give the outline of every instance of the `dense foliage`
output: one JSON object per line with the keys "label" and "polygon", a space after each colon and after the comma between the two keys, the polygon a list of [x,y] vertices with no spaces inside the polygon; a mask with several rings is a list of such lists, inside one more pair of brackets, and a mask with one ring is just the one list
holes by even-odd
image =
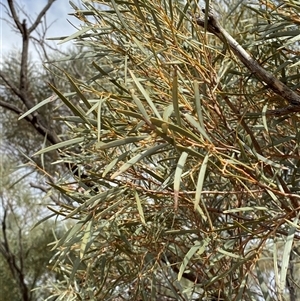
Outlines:
{"label": "dense foliage", "polygon": [[[58,144],[42,149],[38,155],[59,149],[61,157],[58,163],[70,164],[74,177],[62,173],[61,180],[52,186],[70,201],[49,209],[75,223],[56,244],[57,253],[51,264],[66,275],[63,281],[50,284],[57,300],[184,300],[296,300],[300,295],[297,283],[299,276],[298,228],[299,192],[299,119],[297,114],[279,115],[277,109],[289,105],[279,93],[275,93],[243,64],[226,43],[196,24],[193,14],[200,12],[208,23],[210,17],[199,10],[195,2],[134,0],[82,1],[82,9],[73,5],[76,17],[82,21],[82,28],[71,37],[82,47],[83,56],[94,61],[86,67],[95,73],[87,80],[66,75],[74,93],[51,87],[72,114],[62,118],[68,128],[68,138]],[[300,4],[294,1],[258,1],[248,5],[238,3],[216,7],[223,25],[261,65],[296,92],[299,84],[298,61],[299,20]],[[73,102],[79,98],[79,105]]]}
{"label": "dense foliage", "polygon": [[[63,222],[58,223],[53,219],[35,226],[48,212],[46,206],[50,203],[59,203],[59,194],[46,195],[49,189],[47,182],[55,181],[57,171],[62,172],[67,169],[63,166],[50,164],[58,159],[57,153],[49,153],[44,156],[32,158],[33,154],[42,147],[52,144],[60,140],[59,136],[65,131],[66,125],[54,119],[59,116],[68,114],[68,108],[61,106],[59,102],[55,100],[28,115],[22,121],[17,118],[53,93],[48,82],[65,91],[69,91],[68,79],[61,77],[62,69],[68,69],[68,73],[77,76],[88,75],[83,65],[88,62],[78,59],[80,48],[75,51],[68,48],[68,58],[57,49],[53,51],[44,39],[48,28],[45,16],[54,0],[49,0],[37,16],[30,12],[26,12],[20,0],[7,0],[0,4],[5,21],[19,36],[18,50],[12,50],[1,57],[0,80],[0,206],[0,283],[1,290],[0,300],[31,301],[46,299],[49,295],[49,290],[43,286],[50,280],[59,278],[60,274],[48,268],[48,263],[54,253],[49,245],[55,237],[59,237],[60,229],[64,226]],[[29,45],[34,43],[35,49],[39,51],[41,62],[34,55],[30,55]],[[47,71],[43,67],[41,61],[46,63]],[[50,63],[55,58],[55,66]],[[3,31],[7,30],[7,26],[3,26]]]}

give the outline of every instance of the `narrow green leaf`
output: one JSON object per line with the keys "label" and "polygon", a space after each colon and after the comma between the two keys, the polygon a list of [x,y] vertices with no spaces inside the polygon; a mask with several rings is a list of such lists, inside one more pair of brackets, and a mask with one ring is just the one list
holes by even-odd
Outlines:
{"label": "narrow green leaf", "polygon": [[111,171],[119,161],[122,161],[128,156],[129,152],[130,151],[128,151],[123,153],[118,157],[114,158],[106,167],[102,175],[104,178],[107,174],[107,173]]}
{"label": "narrow green leaf", "polygon": [[131,95],[133,100],[137,106],[139,110],[143,116],[145,121],[148,123],[150,118],[144,106],[141,101],[135,94],[133,89],[131,89]]}
{"label": "narrow green leaf", "polygon": [[[76,257],[74,261],[72,263],[72,273],[70,275],[68,280],[72,283],[73,281],[74,283],[74,278],[76,273],[78,270],[79,266],[81,262],[81,261],[80,257]],[[69,298],[67,300],[65,299],[62,300],[69,301],[73,301],[74,299],[75,298],[70,298],[70,295]]]}
{"label": "narrow green leaf", "polygon": [[165,179],[158,174],[156,170],[154,171],[151,170],[147,168],[141,168],[150,176],[151,176],[158,181],[162,183],[163,183]]}
{"label": "narrow green leaf", "polygon": [[209,142],[211,142],[210,138],[208,136],[204,128],[201,127],[199,123],[196,122],[194,118],[190,115],[188,114],[184,114],[185,117],[190,124],[191,122],[191,125],[198,129],[198,130],[203,137],[204,138]]}
{"label": "narrow green leaf", "polygon": [[298,61],[290,66],[292,68],[298,66],[300,64],[300,60],[296,60]]}
{"label": "narrow green leaf", "polygon": [[285,289],[286,281],[287,283],[286,278],[290,263],[290,253],[291,253],[294,241],[294,237],[296,232],[300,213],[298,213],[298,214],[293,221],[294,226],[291,226],[287,236],[285,245],[282,257],[279,286],[279,295],[283,295]]}
{"label": "narrow green leaf", "polygon": [[[240,279],[240,285],[238,289],[238,293],[236,299],[237,300],[243,300],[244,296],[245,298],[245,293],[248,293],[247,287],[249,282],[249,276],[246,274],[243,279]],[[254,299],[250,299],[249,297],[249,300],[256,300]]]}
{"label": "narrow green leaf", "polygon": [[141,52],[147,56],[148,54],[149,56],[149,50],[144,47],[142,43],[140,43],[140,42],[137,38],[133,36],[132,38],[133,40],[134,45],[138,47],[141,51]]}
{"label": "narrow green leaf", "polygon": [[58,96],[57,95],[53,95],[48,98],[42,101],[29,110],[18,118],[18,120],[20,120],[27,116],[38,109],[46,104],[47,104],[58,99]]}
{"label": "narrow green leaf", "polygon": [[[168,11],[170,14],[170,18],[173,23],[174,21],[174,13],[173,0],[168,0],[168,4],[169,8]],[[165,7],[167,7],[166,5]]]}
{"label": "narrow green leaf", "polygon": [[194,98],[196,110],[199,122],[201,127],[204,128],[204,123],[203,119],[202,106],[200,95],[199,86],[199,82],[195,80],[194,79],[193,85],[195,96],[195,100]]}
{"label": "narrow green leaf", "polygon": [[287,170],[288,168],[271,160],[266,158],[260,154],[256,152],[257,151],[253,148],[251,148],[242,141],[241,140],[241,144],[242,144],[244,148],[257,157],[257,159],[262,161],[267,164],[272,166],[278,169],[278,168],[280,169]]}
{"label": "narrow green leaf", "polygon": [[84,223],[84,221],[79,221],[68,230],[60,239],[52,249],[53,250],[54,250],[59,247],[66,242],[71,238],[75,236],[76,236],[77,233],[80,232]]}
{"label": "narrow green leaf", "polygon": [[95,62],[93,62],[92,65],[104,76],[105,76],[109,77],[109,81],[111,82],[118,88],[127,94],[130,94],[127,89],[120,85],[117,81],[117,80],[114,79],[109,76],[108,72],[107,72],[102,68]]}
{"label": "narrow green leaf", "polygon": [[84,122],[84,123],[89,124],[89,122],[87,118],[83,112],[79,109],[74,106],[60,91],[56,89],[53,85],[49,84],[50,86],[59,97],[70,109],[75,115],[80,117]]}
{"label": "narrow green leaf", "polygon": [[100,141],[101,137],[101,112],[103,100],[102,100],[100,101],[99,102],[97,108],[97,138],[98,142]]}
{"label": "narrow green leaf", "polygon": [[80,143],[84,141],[86,139],[83,137],[80,137],[76,138],[61,142],[54,145],[52,145],[41,150],[34,154],[33,156],[38,155],[54,150],[62,148],[68,146]]}
{"label": "narrow green leaf", "polygon": [[288,142],[289,142],[295,139],[295,136],[288,136],[284,137],[281,137],[275,140],[271,143],[268,146],[268,147],[273,146],[280,146],[280,145],[285,143]]}
{"label": "narrow green leaf", "polygon": [[55,214],[57,213],[52,213],[54,214],[51,214],[43,218],[36,223],[34,225],[31,229],[32,230],[38,226],[39,225],[43,223],[47,220],[52,218],[57,215]]}
{"label": "narrow green leaf", "polygon": [[[157,56],[161,53],[162,53],[168,49],[166,48],[165,48],[158,50],[155,51],[155,50],[151,48],[152,52],[150,55],[149,55],[143,60],[139,63],[138,62],[137,66],[141,66],[149,61],[153,58],[158,62],[158,60]],[[164,64],[166,63],[161,63]]]}
{"label": "narrow green leaf", "polygon": [[173,61],[163,62],[162,65],[180,65],[185,64],[185,61],[183,60],[175,60]]}
{"label": "narrow green leaf", "polygon": [[121,186],[120,188],[119,186],[107,190],[94,196],[87,200],[81,205],[77,207],[65,216],[67,217],[65,218],[70,218],[81,212],[90,206],[94,207],[101,201],[103,201],[107,199],[113,195],[117,195],[117,193],[121,191],[123,193],[125,192],[124,187]]}
{"label": "narrow green leaf", "polygon": [[269,132],[267,122],[266,113],[268,105],[266,105],[268,104],[264,105],[262,112],[262,119],[264,127],[267,133]]}
{"label": "narrow green leaf", "polygon": [[177,210],[178,206],[178,200],[180,188],[181,181],[181,177],[186,160],[188,156],[188,154],[187,152],[183,152],[178,160],[175,172],[174,181],[174,195],[175,207]]}
{"label": "narrow green leaf", "polygon": [[164,32],[163,33],[164,29],[165,28],[161,28],[160,23],[157,18],[155,10],[153,10],[151,9],[150,11],[154,22],[157,30],[154,32],[159,34],[159,39],[160,39],[163,41],[165,48],[168,44],[166,40],[166,36]]}
{"label": "narrow green leaf", "polygon": [[198,229],[193,229],[187,230],[181,229],[183,230],[166,230],[165,233],[169,235],[169,234],[171,235],[178,236],[176,235],[181,235],[194,234],[198,233]]}
{"label": "narrow green leaf", "polygon": [[[43,155],[42,153],[40,157],[43,170],[45,170],[44,157],[45,159],[44,153]],[[47,133],[44,138],[43,144],[42,145],[42,149],[44,149],[46,147],[47,143]]]}
{"label": "narrow green leaf", "polygon": [[92,228],[92,220],[88,222],[87,223],[85,226],[84,233],[80,246],[80,258],[82,259],[84,255],[87,250],[87,246],[89,241],[92,234],[91,230]]}
{"label": "narrow green leaf", "polygon": [[131,32],[126,23],[123,17],[121,12],[120,12],[116,3],[114,0],[110,0],[110,2],[111,2],[115,12],[117,15],[126,32]]}
{"label": "narrow green leaf", "polygon": [[121,198],[120,199],[104,210],[97,214],[97,218],[99,219],[103,216],[105,216],[105,215],[110,213],[113,209],[117,207],[123,202],[125,201],[123,200],[125,199]]}
{"label": "narrow green leaf", "polygon": [[274,275],[276,287],[279,287],[280,277],[279,273],[278,260],[278,253],[277,242],[277,238],[276,238],[273,243],[273,259]]}
{"label": "narrow green leaf", "polygon": [[137,207],[139,214],[141,220],[144,225],[146,225],[144,214],[142,206],[141,201],[137,192],[136,190],[135,193],[135,200],[136,198]]}
{"label": "narrow green leaf", "polygon": [[180,281],[188,264],[196,252],[199,257],[203,252],[204,252],[206,248],[210,241],[210,239],[208,238],[206,238],[201,241],[196,243],[195,245],[191,247],[187,254],[185,256],[179,270],[178,277],[178,281]]}
{"label": "narrow green leaf", "polygon": [[[184,19],[184,18],[189,19],[186,14],[188,11],[191,5],[191,3],[187,1],[184,7],[183,11],[179,10],[180,12],[180,17],[176,27],[176,30],[179,31],[181,25]],[[177,9],[179,9],[178,6]]]}
{"label": "narrow green leaf", "polygon": [[147,20],[143,14],[142,9],[141,11],[142,6],[140,1],[138,0],[134,0],[134,8],[137,10],[139,17],[145,25],[147,24]]}
{"label": "narrow green leaf", "polygon": [[149,138],[149,136],[139,136],[135,137],[129,137],[122,139],[116,140],[106,143],[102,142],[98,142],[96,145],[96,148],[102,150],[119,146],[122,146],[130,143],[134,143],[139,141],[142,140]]}
{"label": "narrow green leaf", "polygon": [[[292,41],[292,43],[299,40],[300,38],[300,30],[296,29],[298,30],[287,30],[280,32],[277,31],[270,34],[266,37],[269,39],[276,37],[287,37],[285,38],[289,40],[285,43],[285,46],[281,46],[284,47],[290,44],[289,42]],[[294,38],[291,38],[292,37]]]}
{"label": "narrow green leaf", "polygon": [[79,37],[90,30],[93,29],[93,26],[89,26],[85,27],[71,35],[65,38],[56,44],[62,44],[69,41],[77,38],[78,37]]}
{"label": "narrow green leaf", "polygon": [[[195,209],[196,210],[199,205],[201,197],[205,175],[209,158],[209,153],[207,153],[203,161],[199,172],[197,184],[195,199],[194,207]],[[202,218],[205,220],[208,218],[206,217],[203,212]],[[202,210],[201,211],[202,213]]]}
{"label": "narrow green leaf", "polygon": [[118,109],[117,112],[121,113],[127,116],[135,118],[140,120],[144,120],[143,115],[137,113],[132,111],[122,110]]}
{"label": "narrow green leaf", "polygon": [[[73,87],[77,94],[89,110],[91,107],[91,106],[89,102],[82,92],[81,91],[77,84],[74,82],[70,75],[66,72],[65,73],[65,74],[71,84],[72,88]],[[94,115],[96,115],[95,112],[94,113],[93,111]]]}
{"label": "narrow green leaf", "polygon": [[217,251],[222,254],[228,256],[232,258],[238,259],[242,260],[240,259],[244,259],[244,257],[242,257],[233,253],[227,251],[222,249],[223,248],[217,248]]}
{"label": "narrow green leaf", "polygon": [[169,145],[167,144],[169,143],[163,143],[165,144],[160,144],[148,149],[141,153],[137,155],[130,159],[130,160],[120,167],[120,169],[111,176],[111,179],[113,179],[120,175],[139,161],[146,157],[156,153],[159,150]]}
{"label": "narrow green leaf", "polygon": [[268,211],[269,209],[265,207],[254,206],[252,207],[243,207],[231,209],[223,211],[224,214],[231,213],[241,212],[254,211],[259,210],[264,211]]}
{"label": "narrow green leaf", "polygon": [[263,156],[257,153],[255,153],[255,154],[259,160],[263,161],[265,163],[274,167],[278,169],[287,170],[288,170],[288,168],[271,160],[266,158]]}
{"label": "narrow green leaf", "polygon": [[[82,118],[81,118],[77,116],[59,116],[61,117],[56,117],[55,120],[60,120],[74,123],[78,124],[82,124],[83,123]],[[96,127],[97,125],[97,121],[95,119],[87,118],[87,119],[89,123],[90,124]],[[103,128],[107,129],[106,127]]]}
{"label": "narrow green leaf", "polygon": [[[72,60],[76,61],[80,59],[93,58],[100,58],[105,57],[108,53],[109,51],[103,49],[102,48],[101,53],[96,52],[87,50],[87,51],[82,52],[73,54],[68,56],[59,57],[54,60],[46,61],[46,63],[52,63],[65,62],[72,61]],[[50,40],[52,40],[52,38],[47,39]]]}
{"label": "narrow green leaf", "polygon": [[153,111],[157,118],[162,119],[159,113],[151,99],[148,93],[144,88],[131,70],[128,70],[131,76],[137,87],[142,94]]}
{"label": "narrow green leaf", "polygon": [[173,104],[172,104],[168,106],[164,109],[163,116],[163,120],[168,122],[169,120],[169,118],[172,114],[174,110]]}

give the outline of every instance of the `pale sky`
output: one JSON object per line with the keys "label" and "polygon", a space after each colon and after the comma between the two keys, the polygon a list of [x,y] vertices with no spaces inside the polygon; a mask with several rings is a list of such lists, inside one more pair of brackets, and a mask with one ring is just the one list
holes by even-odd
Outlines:
{"label": "pale sky", "polygon": [[[80,24],[76,18],[68,14],[74,12],[73,8],[69,5],[69,0],[56,0],[46,14],[47,26],[51,25],[46,36],[49,37],[67,36],[77,31],[69,22],[74,23],[77,27]],[[21,37],[11,25],[7,21],[9,19],[6,13],[6,9],[2,6],[7,6],[7,0],[0,0],[1,5],[0,10],[0,34],[1,56],[0,60],[2,61],[4,56],[8,54],[13,49],[20,49],[21,45]],[[33,21],[35,20],[38,14],[46,4],[48,0],[14,0],[25,12],[29,14]],[[72,0],[73,3],[80,7],[80,0]],[[61,45],[60,47],[66,47],[71,45],[71,42]],[[20,22],[24,19],[24,15],[20,12]],[[31,52],[35,57],[34,48],[31,47]],[[42,29],[41,25],[38,25],[39,30]]]}

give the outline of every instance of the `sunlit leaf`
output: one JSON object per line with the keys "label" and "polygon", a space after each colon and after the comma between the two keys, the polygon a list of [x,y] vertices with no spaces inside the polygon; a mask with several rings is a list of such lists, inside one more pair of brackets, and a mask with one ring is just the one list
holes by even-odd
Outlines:
{"label": "sunlit leaf", "polygon": [[294,241],[294,235],[295,237],[297,227],[296,226],[298,223],[299,217],[299,213],[292,222],[296,225],[291,227],[286,238],[286,240],[283,252],[282,259],[280,274],[280,280],[278,284],[279,294],[283,294],[286,286],[286,278],[290,263],[290,253],[291,253]]}
{"label": "sunlit leaf", "polygon": [[63,148],[69,146],[77,144],[84,141],[86,139],[83,137],[79,137],[77,138],[76,138],[61,142],[54,145],[52,145],[41,150],[35,153],[34,156],[37,155],[43,154],[47,152]]}
{"label": "sunlit leaf", "polygon": [[178,276],[178,280],[180,280],[181,279],[184,272],[191,259],[194,255],[196,252],[198,256],[202,254],[205,250],[206,246],[209,244],[210,240],[207,238],[203,240],[199,242],[198,242],[193,246],[190,249],[185,256],[179,270]]}
{"label": "sunlit leaf", "polygon": [[188,153],[184,152],[183,152],[178,160],[175,172],[174,183],[174,195],[175,207],[177,210],[178,206],[178,200],[180,188],[181,181],[181,177],[183,172],[184,166],[188,156]]}

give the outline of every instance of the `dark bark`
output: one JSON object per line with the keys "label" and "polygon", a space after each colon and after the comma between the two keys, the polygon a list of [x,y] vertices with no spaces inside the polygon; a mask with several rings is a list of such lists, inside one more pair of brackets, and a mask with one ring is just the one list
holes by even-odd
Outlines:
{"label": "dark bark", "polygon": [[[20,72],[20,79],[19,86],[15,86],[4,73],[0,71],[0,76],[6,85],[16,96],[26,108],[28,110],[34,107],[36,99],[34,97],[30,92],[30,86],[28,74],[28,65],[29,45],[32,32],[34,32],[49,9],[56,0],[48,0],[48,2],[38,15],[32,25],[28,26],[25,18],[21,23],[20,21],[15,8],[15,0],[7,0],[10,13],[16,26],[22,37],[21,61]],[[48,142],[52,144],[58,143],[60,140],[54,130],[52,130],[51,125],[46,123],[44,117],[36,111],[32,113],[25,118],[33,126],[36,131],[44,137],[47,137]],[[24,113],[23,109],[2,100],[0,100],[0,106],[17,114],[21,114]]]}
{"label": "dark bark", "polygon": [[287,100],[290,103],[287,107],[276,110],[270,110],[265,113],[268,115],[275,115],[279,116],[299,112],[300,110],[300,98],[299,94],[294,91],[287,86],[281,81],[276,78],[273,74],[263,68],[234,38],[222,27],[217,19],[216,12],[211,8],[206,15],[207,19],[201,18],[196,18],[197,24],[205,28],[219,38],[224,44],[229,46],[230,49],[253,74],[256,77],[261,81],[265,83],[270,89],[278,95]]}
{"label": "dark bark", "polygon": [[[224,44],[228,46],[241,61],[259,80],[263,82],[272,90],[277,94],[288,101],[290,103],[287,107],[277,110],[270,110],[265,113],[268,115],[275,115],[279,116],[299,112],[300,110],[300,96],[269,72],[262,67],[221,25],[217,19],[217,15],[214,9],[210,7],[208,12],[204,13],[206,18],[200,17],[196,18],[197,24],[217,36]],[[294,208],[289,208],[284,202],[280,203],[283,209],[290,214],[295,215],[299,205],[298,199],[292,196],[291,197],[291,202]],[[247,131],[251,138],[256,151],[260,154],[263,154],[262,150],[246,123],[242,116],[241,117],[241,123]],[[291,194],[291,192],[289,188],[280,176],[276,176],[282,187],[285,192]],[[236,115],[240,116],[238,111],[230,101],[227,95],[223,96],[227,103]],[[272,176],[274,176],[273,172],[270,166],[266,166],[265,171]],[[222,90],[222,87],[218,88]]]}
{"label": "dark bark", "polygon": [[[14,84],[4,72],[0,71],[0,77],[5,85],[20,102],[19,106],[13,103],[0,99],[0,106],[4,109],[8,110],[16,114],[16,116],[24,113],[24,107],[27,110],[33,108],[37,100],[30,92],[30,84],[28,74],[29,46],[31,35],[36,29],[55,0],[48,0],[48,2],[29,27],[25,18],[21,23],[16,8],[16,2],[13,0],[7,0],[8,9],[9,15],[13,21],[22,38],[22,43],[20,69],[19,82],[18,84]],[[30,290],[26,281],[26,273],[23,260],[22,237],[22,229],[19,230],[19,254],[15,254],[11,249],[7,235],[7,229],[6,225],[7,221],[7,209],[3,207],[2,233],[3,239],[0,245],[0,253],[7,263],[12,275],[18,286],[19,291],[23,301],[30,301],[32,297]],[[36,132],[47,139],[50,144],[57,144],[60,140],[56,132],[52,129],[51,124],[45,122],[45,118],[37,111],[26,116],[24,119],[32,125]]]}
{"label": "dark bark", "polygon": [[[6,208],[3,208],[4,213],[3,215],[2,226],[2,230],[3,240],[0,247],[0,252],[5,259],[8,265],[12,275],[18,285],[20,292],[23,301],[30,301],[30,293],[27,286],[25,279],[25,274],[23,262],[23,256],[22,252],[19,252],[19,258],[16,258],[16,256],[11,249],[9,243],[7,236],[7,232],[6,223],[7,212]],[[19,232],[19,239],[21,239],[20,234],[21,236],[21,232]],[[21,245],[21,240],[19,242]]]}

